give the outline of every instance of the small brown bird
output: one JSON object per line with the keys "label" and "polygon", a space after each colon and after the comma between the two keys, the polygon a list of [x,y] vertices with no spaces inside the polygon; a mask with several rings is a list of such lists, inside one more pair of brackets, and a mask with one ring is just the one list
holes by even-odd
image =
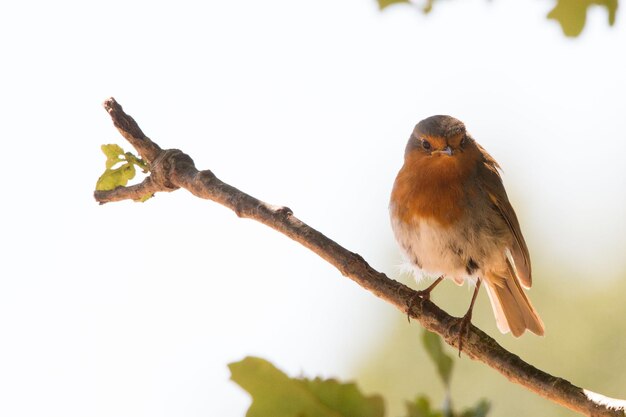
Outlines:
{"label": "small brown bird", "polygon": [[510,332],[518,338],[527,329],[538,335],[544,335],[544,325],[522,288],[530,288],[532,283],[529,251],[522,235],[517,217],[509,201],[499,173],[499,164],[467,133],[464,123],[452,117],[439,115],[427,118],[417,124],[406,146],[404,164],[397,175],[391,196],[390,211],[392,227],[399,245],[414,268],[417,278],[421,275],[439,278],[428,288],[419,292],[421,296],[428,298],[433,288],[446,276],[461,286],[466,281],[475,283],[476,287],[469,308],[461,323],[459,346],[461,350],[463,331],[470,321],[474,303],[482,281],[484,281],[499,330],[503,333]]}

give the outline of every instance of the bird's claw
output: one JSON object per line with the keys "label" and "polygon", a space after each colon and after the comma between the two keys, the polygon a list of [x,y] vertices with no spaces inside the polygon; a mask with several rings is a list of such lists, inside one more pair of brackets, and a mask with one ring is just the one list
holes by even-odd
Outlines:
{"label": "bird's claw", "polygon": [[409,323],[411,318],[410,313],[412,309],[415,305],[418,299],[426,300],[430,300],[430,294],[432,290],[432,289],[429,288],[427,289],[415,291],[415,294],[412,295],[407,304],[407,319]]}
{"label": "bird's claw", "polygon": [[436,280],[428,287],[426,289],[420,290],[415,291],[415,293],[409,300],[407,304],[407,319],[410,324],[410,313],[418,298],[425,300],[430,300],[430,294],[437,285],[443,280],[443,275]]}
{"label": "bird's claw", "polygon": [[469,326],[471,323],[472,312],[468,311],[463,317],[459,319],[459,334],[458,347],[459,347],[458,354],[459,358],[461,355],[463,344],[463,339],[466,334],[469,336],[470,327]]}

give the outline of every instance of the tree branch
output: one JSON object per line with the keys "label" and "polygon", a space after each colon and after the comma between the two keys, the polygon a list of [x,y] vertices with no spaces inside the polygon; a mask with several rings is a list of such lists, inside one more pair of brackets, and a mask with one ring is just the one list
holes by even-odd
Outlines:
{"label": "tree branch", "polygon": [[[373,269],[361,256],[346,249],[295,217],[290,209],[265,203],[220,180],[209,170],[197,171],[192,158],[177,149],[164,150],[145,136],[137,124],[114,99],[110,98],[104,102],[104,106],[119,131],[150,165],[150,175],[140,185],[120,187],[110,191],[96,191],[93,196],[100,204],[128,199],[135,199],[149,192],[169,192],[178,188],[185,188],[197,197],[214,201],[231,209],[239,216],[256,220],[282,233],[311,250],[338,269],[342,274],[420,322],[425,328],[440,335],[450,345],[458,348],[459,332],[459,320],[449,315],[428,300],[418,298],[416,303],[409,303],[417,292]],[[553,376],[532,366],[500,346],[497,342],[472,324],[468,334],[464,339],[463,352],[472,359],[482,361],[511,380],[546,398],[580,413],[592,416],[626,416],[626,401],[613,399],[582,389],[561,378]]]}

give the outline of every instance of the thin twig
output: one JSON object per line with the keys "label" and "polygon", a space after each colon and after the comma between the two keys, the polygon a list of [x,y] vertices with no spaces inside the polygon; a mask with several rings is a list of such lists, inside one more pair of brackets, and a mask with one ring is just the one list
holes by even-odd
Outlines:
{"label": "thin twig", "polygon": [[[98,191],[93,195],[100,204],[128,199],[136,199],[147,192],[171,191],[183,187],[199,198],[212,200],[233,210],[238,216],[256,220],[282,233],[311,250],[338,269],[341,273],[372,293],[388,302],[418,321],[427,329],[438,334],[450,345],[458,348],[460,319],[451,316],[426,299],[419,298],[414,302],[416,292],[408,287],[375,270],[359,255],[349,251],[294,216],[289,208],[269,205],[221,181],[210,170],[198,171],[190,157],[177,149],[164,150],[145,136],[137,124],[114,99],[110,98],[103,104],[116,127],[150,165],[150,176],[140,185],[128,187],[119,187],[110,191]],[[516,355],[504,349],[497,342],[475,326],[470,325],[468,336],[464,337],[463,352],[472,359],[482,361],[511,380],[546,398],[580,413],[592,416],[626,416],[626,401],[613,399],[582,389],[561,378],[553,376],[526,363]]]}

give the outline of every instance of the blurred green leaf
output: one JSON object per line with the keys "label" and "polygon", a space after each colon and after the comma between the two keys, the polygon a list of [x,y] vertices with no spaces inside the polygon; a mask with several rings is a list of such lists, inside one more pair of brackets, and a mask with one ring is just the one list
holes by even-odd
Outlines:
{"label": "blurred green leaf", "polygon": [[409,1],[407,0],[377,0],[379,5],[379,7],[381,10],[393,4],[400,3],[409,3]]}
{"label": "blurred green leaf", "polygon": [[426,330],[424,330],[422,336],[422,342],[429,356],[436,365],[438,373],[447,388],[450,382],[453,365],[453,361],[452,357],[446,354],[443,349],[443,345],[440,337],[436,334]]}
{"label": "blurred green leaf", "polygon": [[[548,14],[548,19],[556,20],[560,24],[564,34],[569,37],[578,37],[584,28],[586,21],[587,11],[590,6],[599,6],[605,8],[608,14],[608,21],[611,26],[615,23],[618,0],[556,0],[556,5]],[[394,4],[403,3],[407,4],[412,2],[409,0],[377,0],[380,9],[382,10]],[[435,0],[424,0],[424,4],[422,7],[423,13],[429,13],[432,9]]]}
{"label": "blurred green leaf", "polygon": [[381,397],[376,395],[365,398],[354,383],[341,383],[333,379],[323,380],[318,377],[313,380],[304,379],[303,381],[312,392],[319,398],[322,403],[339,411],[342,416],[367,417],[384,416],[384,403]]}
{"label": "blurred green leaf", "polygon": [[[379,7],[381,10],[391,5],[399,3],[410,3],[410,0],[377,0],[379,5]],[[425,0],[423,7],[422,5],[422,10],[424,13],[428,13],[432,10],[433,4],[436,0]]]}
{"label": "blurred green leaf", "polygon": [[[446,414],[444,411],[434,410],[432,409],[428,398],[424,396],[419,396],[412,402],[406,402],[406,404],[408,415],[405,417],[444,417]],[[479,401],[477,405],[466,409],[460,414],[456,414],[451,411],[447,414],[462,417],[485,417],[490,409],[490,403],[484,399]]]}
{"label": "blurred green leaf", "polygon": [[424,13],[428,13],[432,10],[433,4],[435,0],[426,0],[425,4],[422,9]]}
{"label": "blurred green leaf", "polygon": [[439,411],[432,410],[428,398],[424,396],[419,396],[412,402],[406,402],[407,411],[408,413],[407,417],[443,417],[443,413]]}
{"label": "blurred green leaf", "polygon": [[609,24],[613,25],[615,21],[616,12],[618,4],[618,0],[557,0],[557,4],[549,13],[547,17],[558,21],[565,35],[569,37],[576,37],[581,33],[585,25],[588,8],[593,5],[601,6],[607,8]]}
{"label": "blurred green leaf", "polygon": [[248,417],[384,417],[384,404],[382,398],[376,395],[367,397],[362,395],[354,383],[341,383],[334,380],[322,380],[318,378],[311,380],[300,378],[290,378],[269,362],[259,358],[248,357],[239,362],[229,364],[232,379],[252,396],[252,403],[246,415]]}
{"label": "blurred green leaf", "polygon": [[465,410],[461,413],[459,417],[485,417],[488,413],[490,409],[490,404],[486,399],[482,399],[473,407],[469,408]]}

